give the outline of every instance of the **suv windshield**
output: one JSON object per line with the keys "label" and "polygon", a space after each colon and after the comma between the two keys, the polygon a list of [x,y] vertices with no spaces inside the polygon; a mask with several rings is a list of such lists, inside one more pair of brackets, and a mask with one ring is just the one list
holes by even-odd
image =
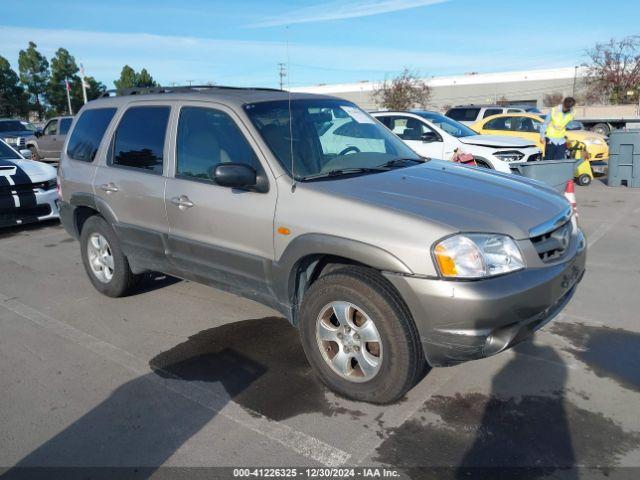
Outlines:
{"label": "suv windshield", "polygon": [[[410,160],[421,161],[420,157],[391,132],[353,104],[342,100],[311,99],[309,100],[287,100],[249,104],[245,106],[246,112],[279,162],[289,174],[299,180],[315,177],[320,178],[324,173],[345,174],[384,172],[385,168],[409,166],[415,164]],[[408,162],[392,162],[399,159],[408,160]]]}
{"label": "suv windshield", "polygon": [[416,113],[451,135],[458,138],[477,135],[477,133],[465,125],[443,115],[433,112],[416,112]]}
{"label": "suv windshield", "polygon": [[6,120],[4,121],[0,121],[0,132],[24,131],[28,129],[19,121],[17,120]]}
{"label": "suv windshield", "polygon": [[15,151],[3,142],[0,141],[0,160],[10,160],[19,159],[20,157]]}

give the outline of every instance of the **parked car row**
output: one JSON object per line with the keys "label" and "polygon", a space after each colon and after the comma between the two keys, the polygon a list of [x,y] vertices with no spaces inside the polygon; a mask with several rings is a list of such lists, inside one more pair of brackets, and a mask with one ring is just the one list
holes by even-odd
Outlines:
{"label": "parked car row", "polygon": [[12,119],[0,119],[0,138],[5,142],[11,146],[18,149],[29,149],[31,159],[55,162],[59,160],[61,151],[67,134],[74,118],[70,116],[53,117],[48,121],[42,130],[38,129],[28,122]]}
{"label": "parked car row", "polygon": [[[586,243],[569,203],[558,192],[539,183],[497,171],[515,157],[528,158],[541,152],[532,142],[508,137],[483,137],[446,117],[428,112],[379,112],[371,116],[347,100],[271,90],[212,88],[145,90],[90,102],[79,111],[60,159],[60,210],[63,227],[80,242],[80,252],[88,278],[98,291],[113,298],[129,294],[146,271],[158,271],[227,290],[275,308],[300,330],[304,353],[322,381],[340,394],[359,400],[383,403],[397,400],[416,383],[426,365],[444,366],[493,355],[511,347],[552,319],[568,303],[584,273]],[[473,149],[493,168],[470,168],[416,154],[422,144],[433,158],[445,157],[455,146]]]}

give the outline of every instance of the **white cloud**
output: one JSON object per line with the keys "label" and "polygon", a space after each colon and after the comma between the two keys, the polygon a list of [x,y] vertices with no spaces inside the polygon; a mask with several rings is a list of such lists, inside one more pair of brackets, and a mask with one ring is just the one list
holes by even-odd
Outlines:
{"label": "white cloud", "polygon": [[281,15],[250,24],[248,27],[253,28],[268,27],[336,20],[369,16],[433,5],[446,2],[451,0],[376,0],[372,1],[360,0],[339,0],[306,7],[282,13]]}

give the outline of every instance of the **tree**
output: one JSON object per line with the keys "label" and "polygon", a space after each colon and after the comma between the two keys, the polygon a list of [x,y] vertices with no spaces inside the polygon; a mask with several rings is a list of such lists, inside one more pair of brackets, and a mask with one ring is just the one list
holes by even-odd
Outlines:
{"label": "tree", "polygon": [[138,74],[133,68],[128,65],[125,65],[121,72],[120,78],[113,83],[118,90],[124,89],[146,87],[153,87],[158,85],[146,69],[144,67]]}
{"label": "tree", "polygon": [[606,43],[597,43],[594,48],[588,51],[589,62],[586,64],[587,70],[586,80],[589,100],[607,101],[614,104],[636,102],[640,93],[640,36],[635,35],[626,37],[621,40],[612,39]]}
{"label": "tree", "polygon": [[26,116],[29,110],[28,103],[28,97],[19,82],[19,78],[17,74],[11,67],[7,59],[0,55],[0,116],[6,116],[10,117],[19,116]]}
{"label": "tree", "polygon": [[44,109],[40,97],[45,93],[46,87],[49,77],[49,64],[47,60],[37,49],[37,45],[33,42],[29,42],[27,50],[20,50],[18,62],[19,66],[19,77],[21,82],[25,85],[40,119],[42,119]]}
{"label": "tree", "polygon": [[63,114],[68,113],[68,109],[66,85],[65,81],[69,83],[72,108],[72,112],[76,112],[83,106],[83,100],[81,88],[80,78],[78,74],[79,69],[73,56],[65,48],[59,48],[55,54],[51,61],[51,74],[47,85],[46,96],[48,102],[51,108],[51,113],[56,114]]}
{"label": "tree", "polygon": [[413,72],[405,67],[399,76],[390,81],[386,80],[377,88],[373,92],[373,97],[375,101],[383,107],[392,110],[406,110],[416,106],[426,107],[431,95],[430,87]]}
{"label": "tree", "polygon": [[554,107],[558,105],[563,101],[563,97],[562,93],[557,92],[553,92],[553,93],[544,94],[543,97],[543,105],[546,107]]}

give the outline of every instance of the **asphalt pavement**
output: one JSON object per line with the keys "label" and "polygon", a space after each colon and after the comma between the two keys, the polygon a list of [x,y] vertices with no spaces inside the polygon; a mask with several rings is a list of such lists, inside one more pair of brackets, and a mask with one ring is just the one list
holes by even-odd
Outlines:
{"label": "asphalt pavement", "polygon": [[[588,187],[576,187],[581,225],[588,239],[587,273],[567,309],[529,341],[495,357],[429,372],[401,402],[385,407],[347,401],[326,390],[315,378],[303,355],[296,330],[272,310],[248,300],[190,282],[158,275],[149,278],[134,296],[113,300],[97,293],[86,278],[78,247],[57,222],[0,231],[0,466],[146,467],[152,473],[157,467],[256,466],[359,466],[386,465],[400,468],[427,467],[438,473],[465,478],[466,467],[528,467],[522,479],[561,474],[574,478],[617,474],[640,478],[640,189],[609,188],[598,181]],[[577,464],[579,471],[565,470]]]}

